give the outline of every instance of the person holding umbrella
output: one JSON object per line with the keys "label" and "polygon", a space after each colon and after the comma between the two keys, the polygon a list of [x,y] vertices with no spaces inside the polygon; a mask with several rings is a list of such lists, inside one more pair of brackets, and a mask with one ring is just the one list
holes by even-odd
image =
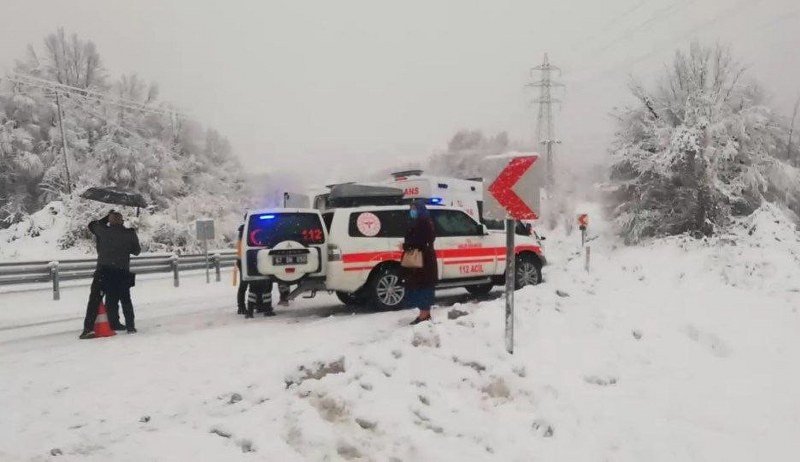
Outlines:
{"label": "person holding umbrella", "polygon": [[[126,329],[128,333],[136,333],[133,308],[129,289],[133,284],[133,275],[130,271],[130,256],[139,254],[141,250],[136,230],[124,227],[124,219],[121,213],[112,210],[104,217],[89,223],[89,230],[96,237],[97,264],[85,318],[83,331],[79,338],[86,339],[94,337],[94,326],[103,292],[105,294],[108,307],[109,322],[115,330]],[[119,321],[119,306],[121,302],[126,323],[123,327]]]}

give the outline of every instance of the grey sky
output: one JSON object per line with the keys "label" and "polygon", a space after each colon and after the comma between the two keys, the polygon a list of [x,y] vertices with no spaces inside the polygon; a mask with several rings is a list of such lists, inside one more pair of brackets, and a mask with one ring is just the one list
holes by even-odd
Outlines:
{"label": "grey sky", "polygon": [[313,171],[313,181],[346,177],[409,160],[422,160],[444,145],[459,128],[478,128],[490,133],[507,130],[513,138],[527,140],[533,137],[534,109],[527,103],[533,95],[524,89],[529,67],[539,64],[545,51],[564,71],[564,103],[557,117],[564,161],[601,159],[613,127],[607,114],[626,97],[625,86],[630,74],[646,79],[692,39],[728,43],[774,96],[777,108],[787,113],[800,88],[800,4],[795,0],[707,0],[417,1],[253,1],[151,0],[21,1],[3,0],[0,34],[0,68],[10,69],[29,42],[39,46],[44,36],[60,26],[96,42],[111,76],[134,71],[160,84],[162,97],[180,105],[204,123],[226,133],[250,171]]}

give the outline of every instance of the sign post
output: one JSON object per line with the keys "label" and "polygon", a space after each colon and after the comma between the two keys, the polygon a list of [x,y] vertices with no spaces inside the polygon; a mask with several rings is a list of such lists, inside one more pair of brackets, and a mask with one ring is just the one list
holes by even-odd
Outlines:
{"label": "sign post", "polygon": [[214,221],[206,219],[205,220],[196,220],[196,232],[198,240],[202,240],[205,259],[206,282],[210,284],[210,264],[208,252],[208,240],[213,240],[215,232],[214,225]]}
{"label": "sign post", "polygon": [[581,240],[582,248],[585,244],[586,240],[586,236],[588,225],[588,214],[583,213],[578,215],[579,228],[581,232]]}
{"label": "sign post", "polygon": [[505,323],[505,345],[508,353],[513,354],[514,344],[514,293],[516,282],[516,270],[515,229],[517,220],[530,220],[539,218],[529,204],[538,202],[538,194],[534,195],[524,193],[521,198],[514,189],[524,175],[534,164],[538,158],[536,154],[535,155],[509,156],[510,160],[487,190],[503,210],[506,232],[506,246]]}
{"label": "sign post", "polygon": [[515,241],[515,221],[512,217],[505,220],[506,234],[506,269],[505,292],[505,345],[508,353],[513,354],[514,338],[514,295],[516,278],[515,275],[516,268]]}

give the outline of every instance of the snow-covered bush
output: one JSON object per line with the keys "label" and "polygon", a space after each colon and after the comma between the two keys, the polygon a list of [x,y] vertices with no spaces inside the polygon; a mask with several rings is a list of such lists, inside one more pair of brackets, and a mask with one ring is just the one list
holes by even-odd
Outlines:
{"label": "snow-covered bush", "polygon": [[181,249],[186,249],[191,240],[189,231],[186,226],[178,223],[173,220],[164,220],[157,224],[150,230],[149,239],[144,243],[145,251],[152,252],[157,252],[174,251],[180,253]]}
{"label": "snow-covered bush", "polygon": [[620,232],[627,242],[635,242],[647,237],[685,233],[708,235],[728,223],[731,217],[750,214],[766,200],[784,203],[796,211],[800,210],[800,171],[784,160],[787,149],[791,150],[788,125],[771,111],[759,85],[743,80],[744,69],[735,62],[728,49],[720,46],[710,48],[694,43],[688,53],[677,52],[673,63],[656,88],[651,91],[636,83],[630,86],[638,104],[617,112],[618,128],[611,150],[613,161],[611,180],[615,186],[613,215]]}

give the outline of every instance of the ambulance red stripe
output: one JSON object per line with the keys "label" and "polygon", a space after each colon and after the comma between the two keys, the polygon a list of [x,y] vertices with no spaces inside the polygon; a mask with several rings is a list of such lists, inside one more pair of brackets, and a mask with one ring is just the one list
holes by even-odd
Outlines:
{"label": "ambulance red stripe", "polygon": [[492,257],[488,259],[482,259],[460,260],[445,260],[444,263],[446,265],[453,265],[468,264],[487,263],[491,263],[495,261]]}
{"label": "ambulance red stripe", "polygon": [[[446,249],[437,250],[437,258],[442,259],[487,257],[504,257],[506,252],[505,247],[474,247],[476,248]],[[366,263],[377,263],[385,261],[394,260],[399,261],[402,257],[402,252],[398,251],[380,251],[378,252],[366,252],[343,254],[342,259],[343,264]],[[539,246],[531,245],[515,246],[516,253],[530,251],[540,255],[541,251]],[[471,261],[458,262],[461,263],[468,263]]]}
{"label": "ambulance red stripe", "polygon": [[344,268],[344,271],[348,272],[353,271],[367,271],[371,270],[375,267],[373,266],[361,266],[357,267],[350,267]]}

